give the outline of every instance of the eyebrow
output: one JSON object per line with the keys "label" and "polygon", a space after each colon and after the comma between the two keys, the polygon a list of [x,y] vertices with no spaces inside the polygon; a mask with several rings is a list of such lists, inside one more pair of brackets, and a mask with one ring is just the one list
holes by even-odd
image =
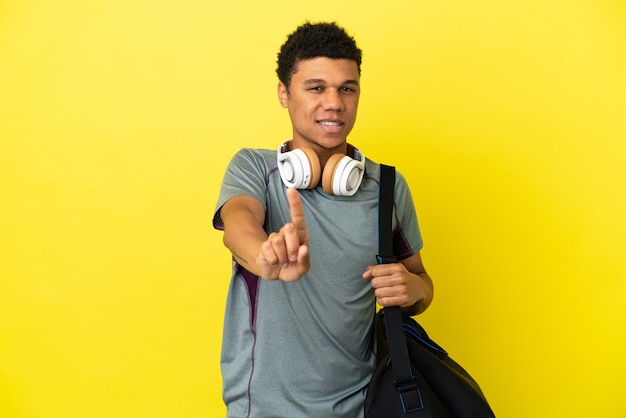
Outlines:
{"label": "eyebrow", "polygon": [[[315,84],[326,84],[326,81],[322,79],[309,79],[304,81],[305,86],[306,85]],[[359,86],[359,81],[350,79],[343,82],[342,85],[354,85]]]}

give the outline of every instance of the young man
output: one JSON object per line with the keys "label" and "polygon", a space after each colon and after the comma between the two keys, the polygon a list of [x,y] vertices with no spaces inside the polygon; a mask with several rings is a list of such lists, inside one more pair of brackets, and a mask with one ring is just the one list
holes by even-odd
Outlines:
{"label": "young man", "polygon": [[278,54],[278,97],[281,105],[288,110],[293,129],[292,138],[274,150],[242,149],[233,158],[226,171],[213,221],[214,227],[224,231],[224,243],[232,252],[234,265],[226,308],[222,352],[223,395],[229,417],[361,417],[368,382],[375,365],[373,322],[376,301],[383,306],[400,305],[404,311],[413,315],[423,312],[432,301],[433,287],[420,258],[422,243],[412,199],[404,178],[398,174],[395,188],[394,223],[394,250],[399,262],[395,264],[375,265],[378,246],[378,191],[379,166],[346,141],[355,122],[360,92],[361,51],[343,29],[333,23],[305,23],[290,35]]}

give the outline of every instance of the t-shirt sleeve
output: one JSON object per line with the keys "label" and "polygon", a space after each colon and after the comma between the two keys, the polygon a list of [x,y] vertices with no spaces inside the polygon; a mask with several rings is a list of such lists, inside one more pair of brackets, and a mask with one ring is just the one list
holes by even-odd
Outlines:
{"label": "t-shirt sleeve", "polygon": [[236,196],[251,196],[260,202],[265,209],[266,207],[267,186],[266,179],[267,168],[262,156],[259,152],[249,149],[244,148],[237,152],[230,161],[226,169],[221,186],[217,203],[215,207],[213,219],[213,227],[219,230],[223,230],[223,223],[220,215],[220,211],[223,205],[230,199]]}
{"label": "t-shirt sleeve", "polygon": [[396,172],[395,197],[395,218],[393,236],[394,254],[400,260],[407,258],[419,252],[423,247],[423,242],[418,222],[416,211],[410,190],[405,179],[400,173]]}

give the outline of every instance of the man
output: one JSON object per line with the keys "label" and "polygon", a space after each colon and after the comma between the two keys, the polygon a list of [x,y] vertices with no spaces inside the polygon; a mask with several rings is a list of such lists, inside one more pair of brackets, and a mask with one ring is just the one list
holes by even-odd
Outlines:
{"label": "man", "polygon": [[226,307],[222,353],[223,395],[229,417],[361,417],[368,383],[375,365],[373,322],[376,301],[383,306],[398,306],[411,315],[423,312],[432,301],[433,287],[420,258],[422,243],[412,199],[404,178],[398,174],[396,180],[394,214],[394,253],[400,261],[396,264],[376,265],[378,245],[378,186],[379,166],[346,141],[355,122],[360,92],[361,51],[343,29],[333,23],[305,23],[289,36],[278,54],[278,97],[281,105],[288,110],[293,129],[292,138],[273,150],[242,149],[233,158],[226,171],[213,221],[215,228],[224,230],[223,243],[232,251],[234,268]]}

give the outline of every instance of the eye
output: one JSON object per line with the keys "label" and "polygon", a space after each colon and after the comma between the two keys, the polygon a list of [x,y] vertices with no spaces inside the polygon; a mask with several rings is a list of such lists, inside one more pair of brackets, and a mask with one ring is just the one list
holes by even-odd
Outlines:
{"label": "eye", "polygon": [[340,89],[342,93],[355,93],[356,91],[357,90],[351,87],[349,87],[345,86]]}
{"label": "eye", "polygon": [[322,86],[312,86],[307,89],[307,90],[313,92],[322,92],[324,90]]}

